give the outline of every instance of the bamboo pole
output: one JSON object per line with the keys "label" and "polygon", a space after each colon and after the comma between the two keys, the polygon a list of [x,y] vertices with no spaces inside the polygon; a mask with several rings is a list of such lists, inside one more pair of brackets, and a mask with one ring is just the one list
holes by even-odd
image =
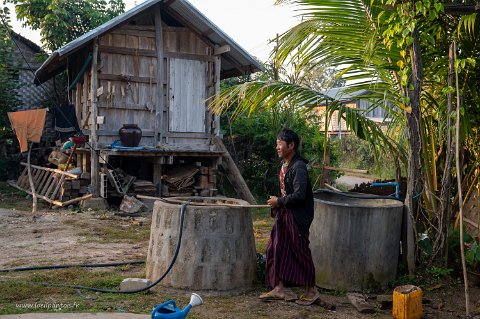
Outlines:
{"label": "bamboo pole", "polygon": [[31,170],[31,151],[33,146],[33,142],[31,142],[30,145],[27,158],[27,167],[29,182],[31,190],[32,200],[32,213],[35,215],[37,212],[37,195],[35,191],[35,187],[33,181]]}
{"label": "bamboo pole", "polygon": [[55,203],[53,208],[61,207],[84,200],[89,199],[92,197],[92,194],[88,194],[81,197],[76,198],[68,200],[64,202]]}
{"label": "bamboo pole", "polygon": [[[136,195],[136,197],[140,199],[144,199],[159,200],[167,203],[176,204],[182,204],[186,203],[192,206],[217,206],[221,207],[242,208],[270,208],[270,205],[264,205],[238,204],[218,203],[220,202],[212,203],[202,203],[196,202],[189,198],[182,200],[173,198],[155,197],[143,195]],[[194,199],[201,199],[201,197],[197,197],[199,198]]]}
{"label": "bamboo pole", "polygon": [[368,170],[358,169],[345,168],[337,167],[327,166],[322,167],[327,170],[341,171],[355,173],[364,174],[368,174]]}
{"label": "bamboo pole", "polygon": [[[456,113],[456,141],[455,145],[456,151],[456,162],[457,180],[459,199],[460,230],[460,240],[461,256],[462,266],[464,281],[465,297],[466,315],[468,318],[470,315],[470,301],[468,281],[464,248],[463,213],[463,206],[462,184],[461,173],[460,150],[460,133],[461,113],[460,111],[461,105],[459,87],[458,71],[455,67],[456,94],[457,98]],[[454,48],[454,61],[456,61],[456,44],[455,40],[453,44]]]}
{"label": "bamboo pole", "polygon": [[337,192],[342,192],[342,191],[326,183],[325,182],[324,186],[329,189]]}
{"label": "bamboo pole", "polygon": [[[54,169],[40,166],[34,165],[29,165],[33,168],[37,169],[51,172],[56,173],[63,175],[65,175],[70,178],[77,179],[78,179],[78,175],[69,173],[58,169]],[[28,167],[28,163],[23,162],[19,163],[23,166]]]}

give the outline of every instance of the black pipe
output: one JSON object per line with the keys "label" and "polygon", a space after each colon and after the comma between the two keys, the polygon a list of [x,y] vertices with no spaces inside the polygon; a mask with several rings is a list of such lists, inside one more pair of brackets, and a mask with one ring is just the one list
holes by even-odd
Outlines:
{"label": "black pipe", "polygon": [[78,285],[59,284],[41,283],[34,283],[34,284],[46,286],[59,287],[63,287],[77,289],[82,289],[87,290],[104,293],[132,294],[142,292],[148,290],[156,285],[162,281],[164,277],[168,274],[171,269],[176,261],[180,249],[183,232],[183,226],[184,220],[185,210],[188,204],[182,204],[180,210],[180,220],[178,240],[176,248],[175,253],[167,269],[161,277],[151,284],[146,287],[140,289],[124,291],[103,289],[97,288]]}
{"label": "black pipe", "polygon": [[72,268],[78,267],[83,268],[109,267],[120,266],[125,265],[144,264],[146,261],[132,261],[130,262],[121,262],[109,263],[87,264],[78,264],[56,265],[37,266],[25,267],[21,267],[9,269],[0,269],[0,273],[7,272],[18,272],[22,271],[41,270],[57,269]]}

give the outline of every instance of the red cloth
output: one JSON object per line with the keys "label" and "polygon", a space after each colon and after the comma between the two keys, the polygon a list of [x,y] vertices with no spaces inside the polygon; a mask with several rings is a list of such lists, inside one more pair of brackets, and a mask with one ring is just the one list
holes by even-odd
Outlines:
{"label": "red cloth", "polygon": [[7,112],[12,127],[15,132],[20,145],[21,152],[24,152],[28,150],[28,141],[39,143],[43,132],[44,124],[45,126],[46,109],[36,109],[38,110],[33,110],[13,112]]}
{"label": "red cloth", "polygon": [[284,163],[281,168],[279,176],[280,184],[280,189],[281,197],[285,197],[286,196],[286,192],[284,180],[288,165],[284,165]]}

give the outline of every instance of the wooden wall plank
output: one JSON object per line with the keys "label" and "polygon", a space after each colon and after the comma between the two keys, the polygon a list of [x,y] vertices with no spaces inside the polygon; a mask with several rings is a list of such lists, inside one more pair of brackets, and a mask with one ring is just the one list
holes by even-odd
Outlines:
{"label": "wooden wall plank", "polygon": [[[149,84],[155,84],[157,83],[156,79],[151,79],[153,78],[143,76],[127,75],[122,75],[110,74],[102,73],[97,76],[101,80],[115,81],[122,82],[142,83]],[[141,72],[131,72],[135,74],[139,74]]]}
{"label": "wooden wall plank", "polygon": [[[96,134],[97,130],[97,98],[96,94],[97,90],[97,73],[98,51],[98,40],[95,40],[94,43],[93,53],[93,57],[91,65],[91,92],[90,90],[92,109],[92,117],[91,134],[90,136],[92,148],[91,153],[91,175],[92,195],[94,198],[99,196],[99,160],[96,151],[97,150],[98,138]],[[56,192],[55,191],[52,197],[53,200]]]}
{"label": "wooden wall plank", "polygon": [[[157,55],[155,50],[147,49],[142,49],[142,50],[130,47],[105,46],[101,46],[100,49],[101,52],[108,53],[123,55],[136,56],[136,55],[141,56],[156,57],[156,54]],[[130,46],[134,45],[131,40],[134,37],[130,36],[120,35],[116,34],[117,37],[129,38],[129,44]]]}
{"label": "wooden wall plank", "polygon": [[156,143],[161,143],[163,139],[164,127],[163,128],[164,106],[164,102],[163,98],[164,94],[164,58],[163,39],[163,35],[161,15],[160,7],[158,4],[155,8],[155,24],[156,42],[157,64],[157,75],[156,79],[157,81],[156,92],[155,99],[156,97],[155,110],[156,114],[155,119],[155,135]]}

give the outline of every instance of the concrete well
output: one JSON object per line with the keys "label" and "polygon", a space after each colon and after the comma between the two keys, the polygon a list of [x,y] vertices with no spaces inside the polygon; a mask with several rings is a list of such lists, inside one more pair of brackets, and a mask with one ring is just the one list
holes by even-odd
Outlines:
{"label": "concrete well", "polygon": [[315,198],[314,220],[310,228],[310,246],[315,267],[317,285],[323,288],[352,291],[363,291],[369,289],[379,289],[384,288],[395,278],[399,254],[403,211],[403,203],[393,199],[378,198],[374,196],[367,196],[337,193],[326,190],[316,191]]}
{"label": "concrete well", "polygon": [[[178,257],[174,266],[158,286],[163,286],[181,289],[223,291],[232,291],[245,290],[252,287],[256,277],[256,254],[251,215],[249,208],[234,208],[222,206],[195,206],[191,205],[186,208],[181,246]],[[178,239],[180,219],[180,205],[156,201],[154,205],[151,228],[150,241],[147,258],[147,278],[153,282],[159,278],[166,270],[174,255]],[[204,203],[210,203],[249,204],[245,201],[229,198],[203,198],[194,200]]]}

